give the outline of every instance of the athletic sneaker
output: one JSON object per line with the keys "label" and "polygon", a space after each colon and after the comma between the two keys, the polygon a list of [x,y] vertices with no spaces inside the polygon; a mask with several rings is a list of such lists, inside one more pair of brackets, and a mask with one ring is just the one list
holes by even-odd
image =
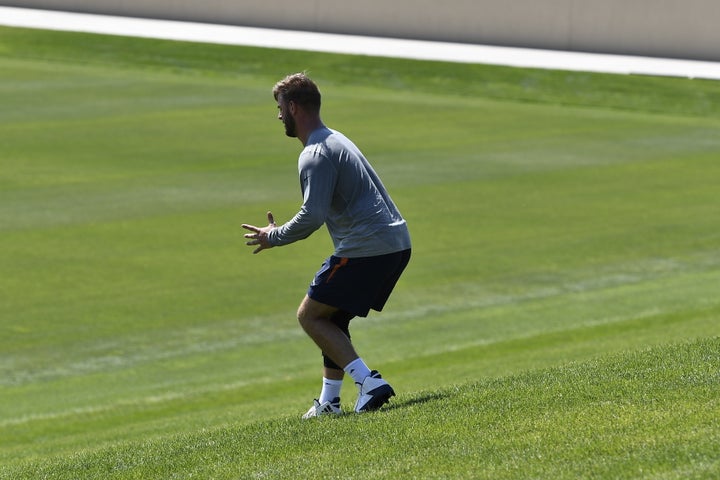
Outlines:
{"label": "athletic sneaker", "polygon": [[338,415],[342,413],[340,406],[340,397],[336,397],[331,401],[327,401],[321,404],[317,399],[314,398],[313,405],[302,417],[303,419],[307,419],[320,416],[325,415],[333,414]]}
{"label": "athletic sneaker", "polygon": [[377,371],[373,370],[363,381],[359,389],[359,395],[354,409],[357,413],[376,410],[389,401],[390,397],[394,396],[395,393],[391,386],[385,381]]}

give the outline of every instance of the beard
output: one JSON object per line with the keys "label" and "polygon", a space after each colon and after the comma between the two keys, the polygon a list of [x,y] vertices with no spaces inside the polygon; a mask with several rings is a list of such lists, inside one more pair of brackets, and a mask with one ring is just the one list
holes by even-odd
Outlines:
{"label": "beard", "polygon": [[285,127],[285,132],[287,136],[293,138],[297,137],[296,126],[295,120],[291,115],[287,115],[287,117],[283,116],[283,123]]}

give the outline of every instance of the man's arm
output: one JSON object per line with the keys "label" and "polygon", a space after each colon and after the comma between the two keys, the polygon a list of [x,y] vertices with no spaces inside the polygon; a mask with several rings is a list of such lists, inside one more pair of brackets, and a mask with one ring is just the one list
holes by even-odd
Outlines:
{"label": "man's arm", "polygon": [[306,238],[321,227],[324,223],[329,210],[337,177],[337,173],[329,160],[323,155],[317,153],[302,155],[300,161],[300,177],[303,200],[302,206],[292,219],[268,233],[269,243],[275,246],[286,245]]}

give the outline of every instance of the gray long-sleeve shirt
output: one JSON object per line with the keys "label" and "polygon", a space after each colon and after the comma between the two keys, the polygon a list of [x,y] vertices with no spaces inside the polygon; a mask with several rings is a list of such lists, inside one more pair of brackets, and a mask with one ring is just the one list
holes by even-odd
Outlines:
{"label": "gray long-sleeve shirt", "polygon": [[325,223],[334,244],[336,256],[350,258],[382,255],[411,248],[410,236],[406,223],[374,170],[358,148],[342,134],[324,126],[312,132],[299,158],[298,165],[303,202],[299,212],[289,221],[283,225],[275,228],[269,233],[269,243],[274,246],[285,245],[306,238]]}

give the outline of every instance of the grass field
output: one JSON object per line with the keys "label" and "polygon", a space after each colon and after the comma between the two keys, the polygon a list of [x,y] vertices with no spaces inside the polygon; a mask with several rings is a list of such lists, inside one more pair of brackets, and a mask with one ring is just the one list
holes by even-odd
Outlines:
{"label": "grass field", "polygon": [[[720,467],[720,82],[535,70],[321,54],[0,28],[0,460],[0,479],[287,478],[718,478]],[[414,243],[413,260],[384,313],[354,322],[353,337],[364,359],[391,381],[399,395],[385,411],[303,423],[299,418],[319,391],[320,355],[298,326],[293,314],[313,273],[332,248],[324,230],[297,244],[251,256],[240,223],[262,224],[269,209],[280,223],[293,215],[300,203],[296,163],[301,144],[284,136],[270,91],[276,79],[307,69],[323,90],[323,120],[352,137],[378,170],[409,223]],[[349,383],[342,399],[348,411],[355,399]]]}

